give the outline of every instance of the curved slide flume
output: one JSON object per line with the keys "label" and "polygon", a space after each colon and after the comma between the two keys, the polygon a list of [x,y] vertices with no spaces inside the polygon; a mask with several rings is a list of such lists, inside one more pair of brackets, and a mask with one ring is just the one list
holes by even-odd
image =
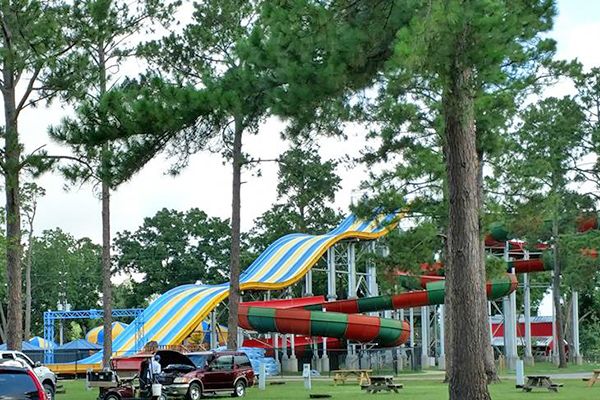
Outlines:
{"label": "curved slide flume", "polygon": [[[374,342],[383,347],[391,347],[405,343],[409,336],[409,325],[405,321],[361,315],[361,313],[443,304],[445,292],[445,281],[428,282],[425,289],[396,294],[319,303],[293,308],[260,307],[255,301],[249,305],[242,303],[239,310],[239,321],[242,328],[264,333],[269,332],[340,338],[363,342]],[[519,282],[513,274],[506,275],[486,283],[486,289],[488,300],[497,300],[515,291]]]}
{"label": "curved slide flume", "polygon": [[[403,213],[380,215],[368,220],[362,220],[352,215],[345,219],[338,227],[323,235],[291,234],[283,237],[271,244],[240,276],[240,285],[242,290],[277,290],[285,288],[300,280],[328,249],[338,242],[347,238],[375,239],[385,235],[396,226]],[[219,303],[226,299],[228,295],[229,283],[216,285],[183,285],[170,290],[158,298],[144,310],[137,321],[133,321],[113,342],[113,352],[117,355],[132,355],[150,341],[155,341],[160,345],[174,345],[182,343]],[[77,362],[94,368],[102,361],[102,352]]]}

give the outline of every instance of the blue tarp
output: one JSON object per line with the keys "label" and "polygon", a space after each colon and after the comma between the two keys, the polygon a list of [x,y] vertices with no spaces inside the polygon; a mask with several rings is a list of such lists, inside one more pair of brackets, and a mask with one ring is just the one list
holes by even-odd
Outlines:
{"label": "blue tarp", "polygon": [[[22,344],[22,350],[25,351],[42,351],[42,349],[26,341],[23,341]],[[0,350],[7,350],[7,346],[6,344],[2,344],[1,346],[0,344]]]}

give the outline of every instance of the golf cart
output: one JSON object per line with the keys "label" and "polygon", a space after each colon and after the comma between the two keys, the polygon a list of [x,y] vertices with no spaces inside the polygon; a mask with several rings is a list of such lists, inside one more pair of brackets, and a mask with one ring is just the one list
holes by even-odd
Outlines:
{"label": "golf cart", "polygon": [[99,388],[98,400],[167,400],[166,395],[162,394],[162,385],[167,384],[172,380],[170,371],[175,369],[191,370],[193,366],[186,366],[181,364],[188,362],[186,357],[179,352],[167,350],[159,350],[155,354],[160,356],[160,362],[163,373],[153,376],[150,364],[154,354],[139,354],[127,357],[119,357],[111,359],[111,369],[97,372],[89,371],[87,375],[87,382],[89,387],[95,387]]}

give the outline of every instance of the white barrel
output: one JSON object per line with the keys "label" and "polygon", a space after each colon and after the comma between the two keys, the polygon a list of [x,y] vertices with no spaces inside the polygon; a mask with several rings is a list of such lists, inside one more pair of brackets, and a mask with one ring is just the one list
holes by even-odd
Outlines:
{"label": "white barrel", "polygon": [[160,384],[152,384],[152,395],[155,397],[160,397],[162,393],[162,385]]}

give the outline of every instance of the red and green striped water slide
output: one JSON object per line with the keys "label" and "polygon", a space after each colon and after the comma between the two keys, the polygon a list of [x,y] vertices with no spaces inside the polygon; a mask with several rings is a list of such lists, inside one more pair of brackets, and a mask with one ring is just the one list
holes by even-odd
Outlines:
{"label": "red and green striped water slide", "polygon": [[[278,300],[265,303],[268,307],[260,306],[261,302],[241,303],[239,310],[239,323],[242,328],[256,331],[260,333],[274,332],[312,336],[341,338],[361,342],[375,342],[381,347],[392,347],[405,343],[409,337],[409,326],[406,321],[363,315],[365,313],[440,304],[444,304],[445,280],[428,282],[424,290],[418,290],[397,294],[327,302],[319,301],[296,305],[284,299],[278,306]],[[518,283],[514,275],[509,274],[488,282],[486,288],[488,299],[493,300],[506,296],[516,290]]]}

